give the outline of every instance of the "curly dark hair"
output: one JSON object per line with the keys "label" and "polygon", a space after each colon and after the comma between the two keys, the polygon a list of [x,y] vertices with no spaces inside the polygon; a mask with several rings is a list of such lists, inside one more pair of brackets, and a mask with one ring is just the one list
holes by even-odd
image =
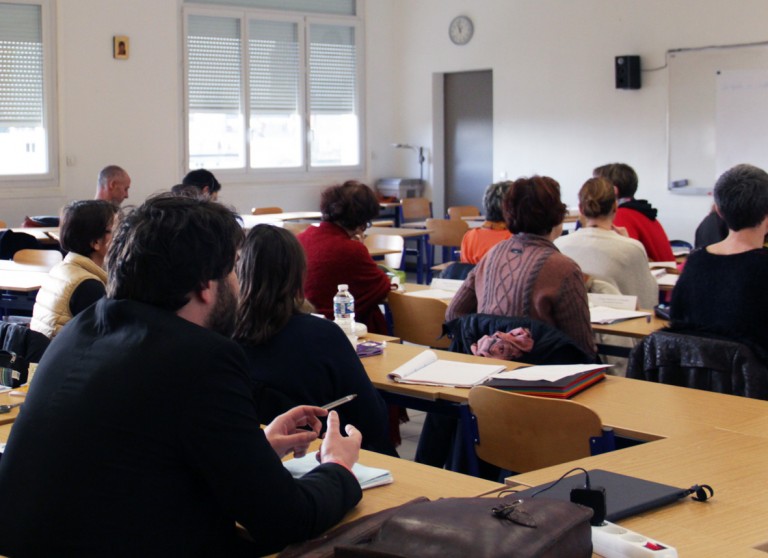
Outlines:
{"label": "curly dark hair", "polygon": [[223,279],[233,270],[237,251],[243,237],[243,230],[237,214],[223,205],[207,200],[174,195],[167,192],[149,198],[140,206],[129,212],[120,220],[107,256],[108,279],[107,294],[109,298],[134,300],[176,312],[190,301],[189,294],[204,287],[208,281]]}
{"label": "curly dark hair", "polygon": [[320,206],[323,220],[336,224],[347,230],[353,230],[365,225],[379,214],[380,209],[378,199],[370,187],[358,181],[347,181],[342,184],[329,187],[322,193]]}
{"label": "curly dark hair", "polygon": [[505,195],[503,202],[504,219],[509,231],[515,234],[520,233],[528,233],[544,236],[549,235],[553,228],[562,223],[567,213],[567,206],[561,202],[559,183],[550,177],[536,175],[528,178],[520,178],[513,182]]}

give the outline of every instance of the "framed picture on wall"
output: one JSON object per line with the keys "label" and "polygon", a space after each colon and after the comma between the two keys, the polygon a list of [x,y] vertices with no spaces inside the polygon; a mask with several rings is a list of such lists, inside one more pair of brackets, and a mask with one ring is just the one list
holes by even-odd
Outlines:
{"label": "framed picture on wall", "polygon": [[129,36],[113,36],[113,57],[116,59],[129,59]]}

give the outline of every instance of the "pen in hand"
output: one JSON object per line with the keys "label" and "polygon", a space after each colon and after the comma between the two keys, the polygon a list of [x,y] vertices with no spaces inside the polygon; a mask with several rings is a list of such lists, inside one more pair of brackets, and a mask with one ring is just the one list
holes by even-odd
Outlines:
{"label": "pen in hand", "polygon": [[320,407],[329,411],[339,406],[356,398],[358,394],[351,394],[334,401]]}

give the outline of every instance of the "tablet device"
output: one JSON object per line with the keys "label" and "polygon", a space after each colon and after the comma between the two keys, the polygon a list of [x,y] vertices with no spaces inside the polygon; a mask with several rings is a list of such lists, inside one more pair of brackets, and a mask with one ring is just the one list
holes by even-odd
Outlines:
{"label": "tablet device", "polygon": [[[598,469],[589,471],[590,484],[592,488],[599,487],[605,488],[606,498],[606,519],[612,522],[677,501],[690,493],[689,490],[603,470]],[[585,488],[585,474],[581,472],[567,477],[551,488],[540,493],[539,496],[570,501],[570,493],[573,488]],[[515,495],[523,499],[532,495],[552,483],[542,485],[517,492]]]}

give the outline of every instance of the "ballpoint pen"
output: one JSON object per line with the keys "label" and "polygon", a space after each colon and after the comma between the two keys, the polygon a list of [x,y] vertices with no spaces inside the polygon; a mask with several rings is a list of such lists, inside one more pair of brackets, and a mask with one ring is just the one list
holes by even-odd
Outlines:
{"label": "ballpoint pen", "polygon": [[351,394],[334,401],[322,406],[322,408],[329,411],[339,406],[356,398],[358,394]]}

